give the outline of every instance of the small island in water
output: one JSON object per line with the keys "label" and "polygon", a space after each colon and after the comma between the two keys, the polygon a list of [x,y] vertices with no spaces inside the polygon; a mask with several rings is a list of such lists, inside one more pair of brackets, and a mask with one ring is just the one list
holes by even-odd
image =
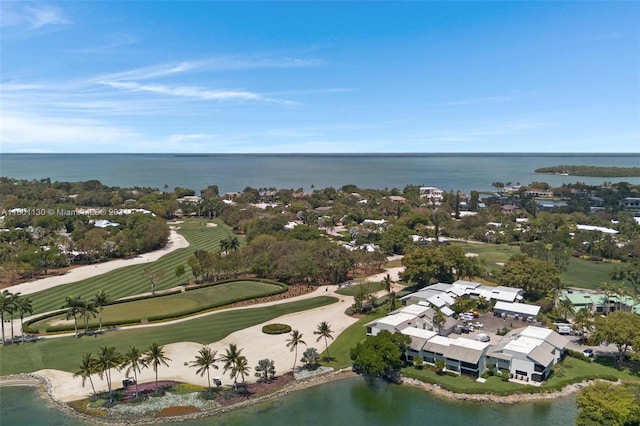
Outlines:
{"label": "small island in water", "polygon": [[567,175],[591,177],[640,177],[640,167],[620,167],[598,166],[588,166],[582,165],[578,166],[574,165],[561,165],[557,166],[553,166],[536,169],[534,173]]}

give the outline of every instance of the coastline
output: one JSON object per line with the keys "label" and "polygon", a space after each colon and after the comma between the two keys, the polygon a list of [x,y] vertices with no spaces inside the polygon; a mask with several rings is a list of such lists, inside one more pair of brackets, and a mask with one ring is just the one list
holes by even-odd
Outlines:
{"label": "coastline", "polygon": [[[69,415],[96,425],[112,425],[150,424],[178,422],[205,418],[220,414],[226,413],[285,397],[291,393],[336,381],[360,376],[349,369],[344,369],[297,380],[289,385],[266,395],[225,406],[186,415],[155,418],[131,418],[121,421],[117,419],[106,419],[79,412],[72,408],[63,401],[56,399],[50,380],[45,376],[30,373],[26,373],[7,376],[0,376],[0,388],[7,386],[37,386],[40,390],[41,396],[52,403],[57,408]],[[570,397],[595,381],[580,382],[568,385],[559,391],[508,395],[454,393],[446,390],[437,385],[426,383],[415,379],[403,378],[402,386],[414,387],[438,397],[461,402],[488,402],[496,404],[512,404],[524,402],[533,402],[550,401]]]}

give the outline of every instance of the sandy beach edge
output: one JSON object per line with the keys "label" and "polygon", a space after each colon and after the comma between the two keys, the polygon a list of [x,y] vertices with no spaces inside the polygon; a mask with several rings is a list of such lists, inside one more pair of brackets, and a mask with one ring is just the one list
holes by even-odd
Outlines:
{"label": "sandy beach edge", "polygon": [[[5,376],[0,376],[0,388],[7,386],[38,386],[41,390],[42,397],[51,401],[55,407],[69,415],[97,425],[120,425],[168,423],[199,419],[225,413],[281,398],[298,391],[336,381],[359,376],[348,368],[319,375],[299,380],[284,388],[277,390],[272,393],[253,399],[249,399],[235,404],[197,413],[173,417],[129,419],[125,422],[114,419],[104,419],[78,412],[64,402],[57,399],[53,393],[51,383],[47,377],[40,375],[27,373]],[[538,402],[555,400],[572,396],[585,387],[595,382],[594,380],[571,384],[558,391],[506,395],[457,393],[445,390],[438,385],[426,383],[415,379],[403,378],[402,386],[409,386],[423,390],[443,399],[462,402],[485,402],[505,404],[513,404],[523,402]]]}

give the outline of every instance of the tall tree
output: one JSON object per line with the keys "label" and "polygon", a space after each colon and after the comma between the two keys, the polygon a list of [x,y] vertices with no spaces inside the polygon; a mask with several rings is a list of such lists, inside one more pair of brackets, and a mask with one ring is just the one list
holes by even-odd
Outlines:
{"label": "tall tree", "polygon": [[156,396],[158,393],[158,369],[160,365],[168,366],[168,361],[172,360],[166,356],[164,352],[164,347],[162,346],[156,341],[151,344],[145,353],[144,361],[154,369],[155,375],[155,390]]}
{"label": "tall tree", "polygon": [[578,416],[576,420],[576,425],[581,426],[593,426],[597,425],[618,426],[623,426],[636,425],[640,424],[640,390],[637,385],[620,385],[602,381],[598,381],[582,389],[576,400],[576,405],[579,410]]}
{"label": "tall tree", "polygon": [[25,314],[33,314],[33,308],[31,299],[24,297],[18,297],[15,302],[15,308],[18,314],[20,319],[21,331],[21,340],[23,344],[25,335],[23,322]]}
{"label": "tall tree", "polygon": [[445,315],[440,309],[436,308],[432,319],[433,323],[437,328],[438,330],[438,334],[442,335],[442,326],[445,324],[446,320],[446,316]]}
{"label": "tall tree", "polygon": [[[225,373],[230,370],[230,377],[234,379],[234,389],[238,390],[237,389],[237,376],[239,373],[238,367],[246,366],[246,358],[241,354],[243,349],[239,349],[236,344],[231,343],[228,348],[225,349],[225,353],[220,357],[220,361],[224,362],[223,368],[223,372]],[[244,361],[240,360],[244,359]]]}
{"label": "tall tree", "polygon": [[96,294],[92,300],[94,305],[98,309],[99,315],[99,330],[102,331],[102,325],[103,311],[104,307],[110,303],[109,297],[104,290],[100,289]]}
{"label": "tall tree", "polygon": [[322,321],[317,327],[316,332],[315,330],[313,334],[318,335],[316,342],[323,338],[324,338],[327,356],[327,361],[331,360],[328,349],[328,344],[327,339],[333,339],[332,332],[330,325],[326,321]]}
{"label": "tall tree", "polygon": [[135,387],[136,396],[138,394],[138,383],[137,374],[141,372],[142,369],[148,367],[148,366],[144,358],[144,354],[136,347],[132,345],[128,350],[122,357],[122,368],[126,368],[125,374],[128,376],[132,371],[134,375]]}
{"label": "tall tree", "polygon": [[236,358],[234,365],[231,368],[231,374],[234,378],[234,390],[238,391],[237,390],[237,381],[239,375],[243,383],[246,377],[249,373],[251,368],[248,366],[248,362],[246,356],[241,355]]}
{"label": "tall tree", "polygon": [[614,344],[618,349],[618,360],[622,361],[628,351],[636,341],[640,335],[640,316],[630,312],[626,312],[618,310],[604,317],[596,317],[594,337],[599,343]]}
{"label": "tall tree", "polygon": [[587,333],[591,331],[591,327],[594,320],[594,316],[592,311],[586,307],[582,307],[577,311],[575,312],[574,323],[575,325],[581,333],[581,341],[584,345],[586,338]]}
{"label": "tall tree", "polygon": [[79,309],[79,314],[84,318],[85,334],[88,334],[89,318],[95,318],[96,314],[98,314],[98,310],[93,301],[94,300],[82,300]]}
{"label": "tall tree", "polygon": [[405,348],[410,342],[410,337],[397,332],[393,334],[385,330],[374,336],[369,337],[362,342],[358,343],[351,351],[350,357],[356,370],[369,377],[380,377],[391,381],[395,381],[399,380],[399,371],[402,365],[402,356]]}
{"label": "tall tree", "polygon": [[84,388],[87,379],[89,379],[93,391],[94,397],[96,394],[96,390],[93,382],[91,376],[100,372],[97,362],[97,360],[93,357],[91,353],[84,353],[82,360],[77,369],[73,374],[74,377],[82,377],[82,385]]}
{"label": "tall tree", "polygon": [[6,340],[5,337],[5,325],[4,327],[5,319],[5,313],[8,313],[10,308],[10,291],[5,290],[0,293],[0,315],[2,334],[2,343],[4,344]]}
{"label": "tall tree", "polygon": [[96,368],[98,369],[100,376],[105,378],[108,387],[109,399],[111,403],[113,402],[112,389],[112,384],[111,369],[119,369],[122,363],[122,356],[117,352],[113,346],[101,346],[96,357]]}
{"label": "tall tree", "polygon": [[70,295],[65,298],[65,304],[60,308],[67,309],[66,318],[67,320],[73,317],[74,321],[75,335],[77,339],[78,336],[78,324],[77,320],[79,315],[81,311],[82,301],[79,297],[75,297]]}
{"label": "tall tree", "polygon": [[390,312],[396,309],[398,301],[398,296],[396,292],[394,291],[392,291],[389,295],[388,299],[389,307],[389,312]]}
{"label": "tall tree", "polygon": [[561,314],[566,321],[569,315],[574,315],[575,313],[575,308],[573,304],[569,299],[565,298],[561,300],[560,301],[557,307],[557,311],[560,316]]}
{"label": "tall tree", "polygon": [[496,276],[498,284],[509,287],[522,288],[525,292],[525,296],[529,299],[534,300],[538,300],[546,296],[551,289],[558,287],[560,279],[559,273],[557,267],[550,263],[536,259],[534,259],[522,254],[516,254],[507,260],[502,268]]}
{"label": "tall tree", "polygon": [[306,346],[306,342],[302,339],[304,335],[297,330],[292,330],[290,334],[290,338],[286,342],[286,346],[293,352],[295,349],[294,363],[291,371],[295,371],[295,367],[297,360],[297,355],[298,345],[303,344]]}
{"label": "tall tree", "polygon": [[155,296],[155,291],[156,287],[164,278],[165,274],[165,270],[162,268],[154,270],[150,265],[143,270],[143,274],[149,281],[151,285],[151,294]]}
{"label": "tall tree", "polygon": [[206,371],[208,383],[208,392],[209,396],[211,393],[210,368],[218,369],[218,367],[215,363],[217,362],[217,357],[216,359],[217,352],[205,346],[206,347],[202,347],[196,356],[195,360],[190,362],[190,367],[194,367],[198,368],[195,373],[198,374],[202,377]]}
{"label": "tall tree", "polygon": [[10,318],[11,330],[11,339],[12,343],[15,342],[14,329],[13,321],[14,319],[14,315],[18,310],[18,305],[20,296],[20,292],[15,293],[8,293],[8,297],[9,299],[7,305],[6,310],[9,314]]}
{"label": "tall tree", "polygon": [[382,282],[385,290],[388,293],[390,293],[392,289],[393,281],[390,276],[390,274],[386,274],[386,276],[384,277]]}

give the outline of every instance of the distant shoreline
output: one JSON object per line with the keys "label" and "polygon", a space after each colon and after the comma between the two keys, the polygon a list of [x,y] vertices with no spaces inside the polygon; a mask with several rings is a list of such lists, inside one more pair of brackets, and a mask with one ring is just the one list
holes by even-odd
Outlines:
{"label": "distant shoreline", "polygon": [[543,174],[562,175],[570,176],[591,177],[613,178],[640,177],[640,167],[620,167],[598,166],[572,165],[558,165],[560,166],[555,166],[539,168],[534,170],[535,173]]}

